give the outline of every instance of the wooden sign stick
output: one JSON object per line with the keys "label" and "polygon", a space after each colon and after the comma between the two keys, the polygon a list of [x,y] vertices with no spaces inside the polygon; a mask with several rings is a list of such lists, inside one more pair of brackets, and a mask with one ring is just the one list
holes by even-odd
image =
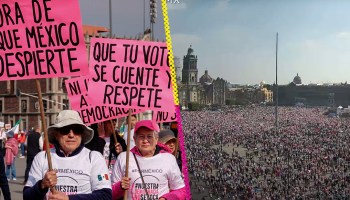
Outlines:
{"label": "wooden sign stick", "polygon": [[[131,115],[132,111],[133,110],[129,109],[128,118],[128,123],[127,140],[127,145],[126,158],[126,162],[125,177],[128,177],[129,162],[130,146],[130,140],[131,124]],[[124,200],[127,200],[127,196],[128,192],[126,189],[124,192]]]}
{"label": "wooden sign stick", "polygon": [[[36,79],[36,84],[38,95],[38,100],[40,108],[40,112],[42,124],[42,127],[44,132],[44,136],[46,152],[47,156],[49,171],[53,171],[52,164],[50,149],[48,137],[48,135],[46,123],[44,112],[44,108],[42,98],[41,88],[40,81],[39,79]],[[50,187],[51,192],[54,193],[56,192],[56,189],[54,187]]]}

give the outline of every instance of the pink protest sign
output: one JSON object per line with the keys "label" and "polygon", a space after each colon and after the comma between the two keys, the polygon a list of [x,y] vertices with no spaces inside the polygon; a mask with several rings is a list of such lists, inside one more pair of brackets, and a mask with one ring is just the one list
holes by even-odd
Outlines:
{"label": "pink protest sign", "polygon": [[87,78],[83,76],[81,77],[79,77],[67,79],[65,80],[65,84],[69,100],[70,105],[73,110],[80,110],[84,107],[86,107],[90,106],[88,103],[89,100],[87,94],[87,90],[88,78]]}
{"label": "pink protest sign", "polygon": [[175,110],[175,106],[174,109],[166,112],[161,111],[157,111],[153,113],[153,121],[156,121],[158,123],[168,122],[172,122],[177,121],[177,116]]}
{"label": "pink protest sign", "polygon": [[[81,76],[83,77],[79,77],[68,79],[65,82],[66,87],[70,104],[72,109],[77,111],[85,124],[91,124],[104,121],[118,118],[128,116],[129,109],[125,108],[122,108],[114,106],[93,106],[89,103],[90,99],[87,93],[88,89],[87,87],[89,81],[87,77]],[[139,110],[134,109],[132,114],[138,114],[144,111],[137,109]]]}
{"label": "pink protest sign", "polygon": [[111,105],[125,108],[161,110],[168,110],[174,108],[174,103],[172,89],[170,71],[167,62],[167,50],[166,43],[162,42],[154,42],[127,40],[110,39],[100,38],[91,38],[90,61],[90,81],[88,85],[89,89],[88,94],[95,98],[91,98],[92,105]]}
{"label": "pink protest sign", "polygon": [[[87,124],[87,125],[99,122],[101,122],[109,120],[128,116],[129,109],[112,106],[89,106],[77,111],[80,115],[80,116],[83,121],[83,123]],[[143,112],[144,111],[133,109],[132,110],[132,114],[138,114]]]}
{"label": "pink protest sign", "polygon": [[82,20],[80,15],[79,0],[38,0],[24,1],[8,0],[3,2],[0,8],[0,80],[15,80],[56,77],[86,75],[89,73],[87,55],[82,29]]}

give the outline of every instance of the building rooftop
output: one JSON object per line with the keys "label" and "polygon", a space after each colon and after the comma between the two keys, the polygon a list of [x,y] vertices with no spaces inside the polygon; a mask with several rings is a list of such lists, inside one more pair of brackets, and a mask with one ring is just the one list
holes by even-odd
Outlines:
{"label": "building rooftop", "polygon": [[87,25],[83,25],[83,32],[84,34],[88,34],[90,36],[99,35],[100,33],[104,33],[109,32],[109,29],[105,27],[99,26]]}

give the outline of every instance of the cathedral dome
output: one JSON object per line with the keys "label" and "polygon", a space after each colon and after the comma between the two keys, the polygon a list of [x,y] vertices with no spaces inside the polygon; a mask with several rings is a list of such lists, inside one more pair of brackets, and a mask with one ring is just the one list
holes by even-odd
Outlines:
{"label": "cathedral dome", "polygon": [[205,74],[201,76],[199,80],[201,84],[212,83],[213,80],[208,73],[208,70],[205,70]]}
{"label": "cathedral dome", "polygon": [[260,88],[263,88],[266,83],[264,82],[266,81],[261,81],[259,85]]}
{"label": "cathedral dome", "polygon": [[299,77],[297,72],[297,76],[294,77],[293,82],[295,84],[302,84],[302,82],[300,76]]}

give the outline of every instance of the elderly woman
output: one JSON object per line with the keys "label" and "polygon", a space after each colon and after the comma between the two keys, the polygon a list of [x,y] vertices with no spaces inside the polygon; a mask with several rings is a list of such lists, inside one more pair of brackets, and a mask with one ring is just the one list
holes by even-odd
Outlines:
{"label": "elderly woman", "polygon": [[136,146],[131,150],[129,160],[129,167],[128,171],[129,177],[125,177],[126,165],[126,152],[123,152],[119,155],[115,164],[112,176],[112,181],[113,199],[118,199],[122,197],[125,190],[128,190],[128,199],[158,199],[162,200],[169,199],[185,199],[185,187],[184,182],[174,156],[168,151],[169,149],[163,145],[158,143],[158,136],[159,128],[157,124],[150,120],[144,120],[136,123],[134,138]]}
{"label": "elderly woman", "polygon": [[[79,115],[76,111],[68,110],[64,110],[57,115],[56,123],[48,128],[48,138],[50,143],[54,144],[55,148],[51,148],[51,157],[54,170],[48,172],[48,165],[46,152],[41,152],[35,156],[32,166],[30,170],[28,180],[23,191],[23,200],[43,199],[46,195],[48,199],[76,200],[74,199],[85,200],[106,200],[112,198],[111,184],[109,178],[107,166],[101,154],[95,151],[91,151],[84,147],[84,144],[90,141],[93,137],[93,130],[84,125]],[[53,187],[57,190],[52,193],[47,191]]]}

